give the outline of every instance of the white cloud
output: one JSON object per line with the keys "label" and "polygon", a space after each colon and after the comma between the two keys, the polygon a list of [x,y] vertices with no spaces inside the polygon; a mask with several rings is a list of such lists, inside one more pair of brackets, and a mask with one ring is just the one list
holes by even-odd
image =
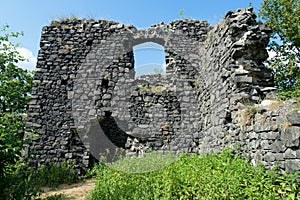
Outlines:
{"label": "white cloud", "polygon": [[17,50],[20,54],[22,56],[27,60],[19,62],[18,62],[17,66],[24,68],[22,69],[35,70],[37,61],[37,59],[30,50],[22,47],[17,47]]}
{"label": "white cloud", "polygon": [[267,49],[269,57],[268,56],[268,60],[270,60],[276,56],[276,52],[273,50]]}

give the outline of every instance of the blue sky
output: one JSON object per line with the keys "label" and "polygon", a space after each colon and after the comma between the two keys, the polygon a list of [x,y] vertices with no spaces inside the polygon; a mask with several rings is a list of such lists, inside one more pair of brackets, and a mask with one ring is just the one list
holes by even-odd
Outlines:
{"label": "blue sky", "polygon": [[[131,24],[139,28],[145,28],[162,21],[167,23],[180,18],[179,11],[184,9],[184,17],[208,21],[211,25],[220,21],[227,12],[239,8],[246,8],[251,3],[255,10],[257,11],[260,5],[263,0],[125,0],[50,0],[1,0],[0,14],[0,25],[8,24],[10,27],[9,31],[23,31],[25,34],[16,41],[20,44],[20,52],[31,61],[25,66],[32,69],[38,53],[42,27],[48,25],[53,20],[68,16],[75,16],[81,18],[88,18],[103,19],[121,22],[125,24]],[[156,48],[158,54],[163,51],[158,48]],[[140,48],[141,54],[144,48]]]}

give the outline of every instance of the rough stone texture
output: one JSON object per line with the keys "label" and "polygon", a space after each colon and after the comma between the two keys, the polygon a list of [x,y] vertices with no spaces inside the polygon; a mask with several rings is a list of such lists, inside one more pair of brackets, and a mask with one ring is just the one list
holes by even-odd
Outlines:
{"label": "rough stone texture", "polygon": [[[275,109],[269,109],[273,102],[266,104],[261,101],[271,96],[275,90],[271,74],[263,63],[268,56],[266,49],[269,39],[270,30],[263,25],[256,22],[256,18],[251,9],[240,9],[236,11],[227,13],[222,22],[212,28],[206,21],[192,20],[182,20],[154,25],[147,30],[138,30],[132,26],[126,26],[117,22],[97,20],[68,20],[60,22],[55,21],[50,25],[43,28],[37,66],[30,104],[27,126],[35,130],[27,135],[38,134],[28,145],[28,156],[33,165],[37,166],[51,162],[73,161],[79,169],[89,167],[99,154],[112,147],[120,147],[125,149],[127,154],[143,154],[149,149],[161,152],[192,152],[200,154],[205,153],[218,152],[226,146],[243,149],[248,149],[247,153],[254,164],[261,162],[270,168],[276,164],[284,171],[299,171],[300,156],[299,143],[299,111],[293,109],[293,101]],[[133,46],[146,42],[155,42],[165,47],[166,75],[145,75],[135,78]]]}

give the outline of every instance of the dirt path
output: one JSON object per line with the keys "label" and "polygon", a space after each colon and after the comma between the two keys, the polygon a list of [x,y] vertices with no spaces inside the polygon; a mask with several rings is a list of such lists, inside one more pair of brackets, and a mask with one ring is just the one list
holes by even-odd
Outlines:
{"label": "dirt path", "polygon": [[41,197],[44,198],[48,196],[55,195],[63,194],[67,197],[71,199],[78,200],[86,200],[90,192],[94,189],[95,185],[95,179],[89,179],[82,182],[74,184],[68,185],[63,185],[59,186],[56,190],[48,191],[44,193],[43,193]]}

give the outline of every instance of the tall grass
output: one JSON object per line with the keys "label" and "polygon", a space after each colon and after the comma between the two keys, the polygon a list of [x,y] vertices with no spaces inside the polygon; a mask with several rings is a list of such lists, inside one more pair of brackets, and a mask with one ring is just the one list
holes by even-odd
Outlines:
{"label": "tall grass", "polygon": [[[161,200],[178,199],[267,199],[299,199],[299,186],[296,179],[297,175],[287,174],[283,174],[279,172],[265,170],[262,166],[258,167],[254,167],[246,161],[235,155],[231,149],[224,149],[221,153],[202,156],[183,154],[174,162],[160,170],[143,173],[128,173],[106,166],[97,172],[96,186],[90,195],[89,200],[95,200],[116,199],[121,200],[136,199],[157,199]],[[145,161],[144,165],[147,165],[147,158],[141,158]],[[122,164],[126,165],[126,161]]]}

